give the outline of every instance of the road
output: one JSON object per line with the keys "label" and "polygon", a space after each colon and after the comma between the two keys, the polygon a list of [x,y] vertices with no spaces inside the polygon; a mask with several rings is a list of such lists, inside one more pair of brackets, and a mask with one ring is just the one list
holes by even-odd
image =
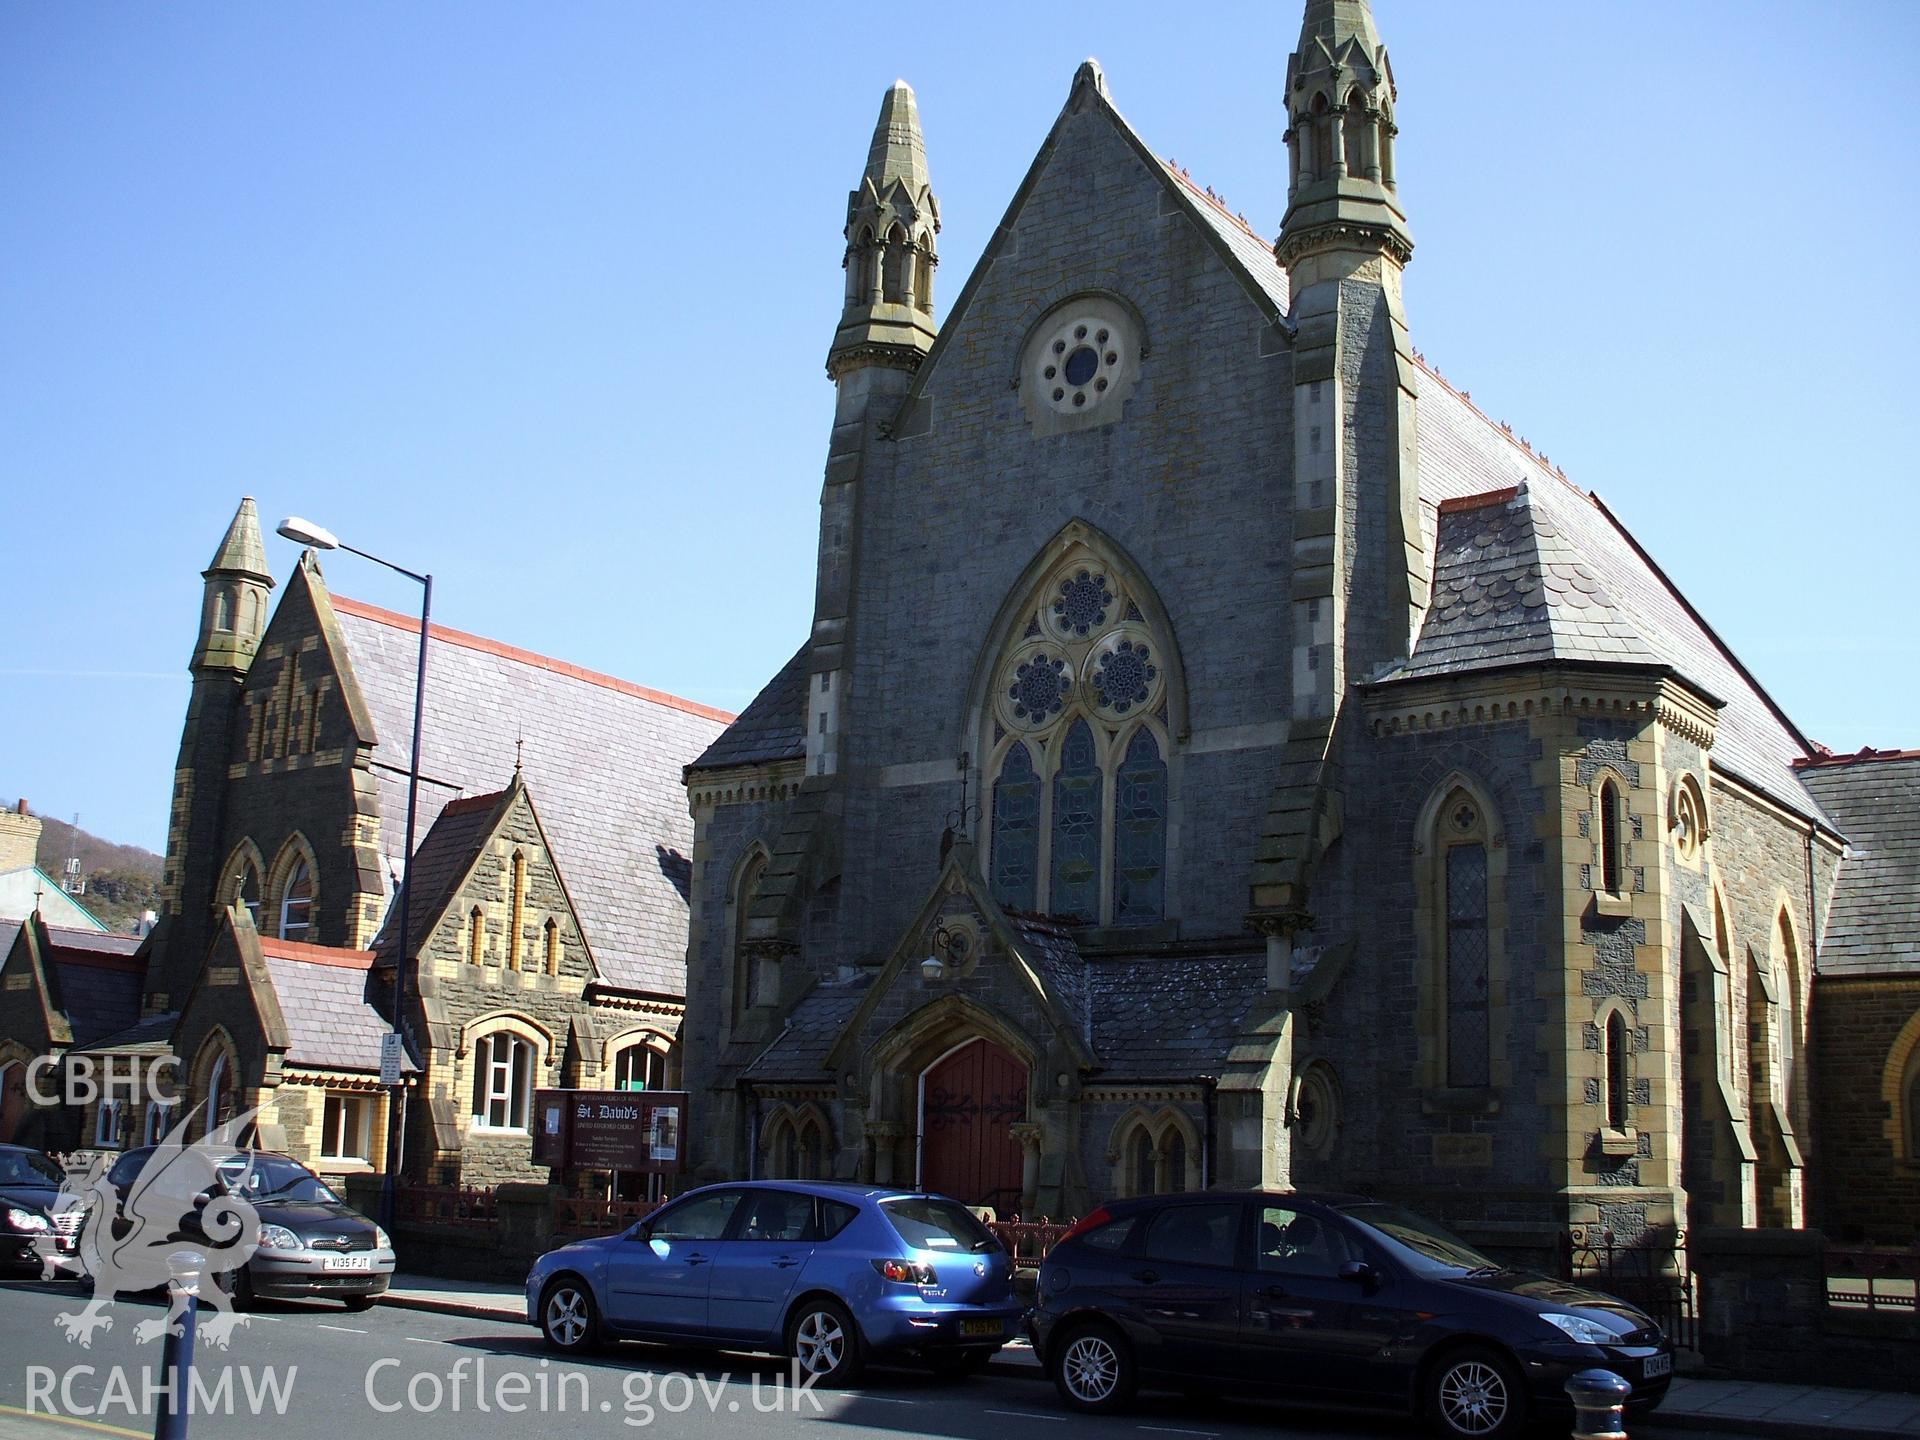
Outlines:
{"label": "road", "polygon": [[[664,1432],[704,1440],[762,1440],[785,1434],[823,1440],[822,1423],[834,1427],[831,1439],[912,1435],[964,1440],[1245,1440],[1279,1434],[1304,1440],[1412,1440],[1420,1432],[1408,1423],[1284,1410],[1273,1406],[1159,1395],[1142,1397],[1135,1412],[1112,1421],[1079,1417],[1060,1409],[1051,1386],[1037,1379],[996,1373],[948,1383],[912,1370],[873,1370],[858,1389],[796,1396],[778,1360],[624,1344],[583,1362],[555,1360],[528,1326],[383,1306],[355,1315],[332,1305],[262,1305],[224,1351],[203,1345],[197,1358],[198,1384],[217,1403],[190,1422],[196,1440],[369,1440],[389,1436],[608,1436]],[[85,1302],[75,1287],[13,1284],[0,1289],[0,1437],[151,1436],[157,1343],[136,1343],[135,1326],[160,1315],[158,1303],[122,1300],[113,1307],[116,1322],[86,1349],[66,1338],[57,1318]]]}

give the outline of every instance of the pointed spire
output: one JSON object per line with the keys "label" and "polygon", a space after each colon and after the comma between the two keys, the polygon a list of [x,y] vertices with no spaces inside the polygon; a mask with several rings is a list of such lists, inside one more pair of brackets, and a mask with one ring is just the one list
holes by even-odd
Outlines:
{"label": "pointed spire", "polygon": [[202,575],[210,578],[215,572],[256,577],[272,584],[272,579],[267,564],[255,499],[248,496],[243,498],[212,561]]}
{"label": "pointed spire", "polygon": [[849,197],[846,226],[844,309],[828,360],[829,375],[836,377],[871,363],[913,371],[931,345],[936,332],[932,314],[932,276],[938,257],[934,238],[940,227],[937,202],[932,192],[915,94],[904,80],[897,80],[883,98],[860,185]]}
{"label": "pointed spire", "polygon": [[1402,265],[1410,258],[1414,243],[1398,198],[1394,162],[1396,88],[1387,52],[1379,37],[1368,0],[1307,0],[1298,47],[1289,60],[1286,85],[1291,176],[1288,210],[1275,254],[1288,267],[1303,256],[1330,250],[1381,252]]}
{"label": "pointed spire", "polygon": [[203,603],[199,634],[190,668],[195,671],[246,672],[266,623],[267,597],[274,584],[267,562],[255,501],[251,496],[243,498],[208,568],[203,571]]}

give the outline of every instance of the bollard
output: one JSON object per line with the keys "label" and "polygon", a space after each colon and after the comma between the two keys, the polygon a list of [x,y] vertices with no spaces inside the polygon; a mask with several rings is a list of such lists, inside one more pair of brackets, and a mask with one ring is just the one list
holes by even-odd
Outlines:
{"label": "bollard", "polygon": [[187,1440],[189,1419],[188,1396],[193,1358],[199,1286],[206,1258],[195,1251],[183,1250],[170,1254],[170,1303],[175,1294],[181,1298],[179,1333],[175,1333],[170,1321],[164,1333],[161,1359],[161,1402],[156,1414],[154,1440]]}
{"label": "bollard", "polygon": [[1574,1404],[1576,1413],[1573,1440],[1627,1440],[1624,1424],[1624,1406],[1631,1393],[1631,1385],[1614,1372],[1596,1368],[1579,1372],[1568,1379],[1564,1388]]}

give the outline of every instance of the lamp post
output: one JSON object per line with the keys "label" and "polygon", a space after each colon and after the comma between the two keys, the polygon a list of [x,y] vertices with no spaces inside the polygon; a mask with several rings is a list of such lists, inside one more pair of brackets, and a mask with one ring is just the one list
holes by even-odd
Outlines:
{"label": "lamp post", "polygon": [[[402,875],[397,896],[398,923],[393,992],[393,1034],[398,1038],[404,1060],[403,1020],[407,995],[406,972],[410,950],[409,918],[421,760],[422,731],[433,576],[417,573],[340,541],[332,532],[299,517],[286,517],[276,529],[279,536],[322,550],[341,549],[410,578],[423,586],[410,758]],[[405,1107],[403,1082],[397,1080],[391,1094],[385,1169],[382,1186],[382,1222],[390,1231],[395,1222],[395,1190],[404,1152]]]}

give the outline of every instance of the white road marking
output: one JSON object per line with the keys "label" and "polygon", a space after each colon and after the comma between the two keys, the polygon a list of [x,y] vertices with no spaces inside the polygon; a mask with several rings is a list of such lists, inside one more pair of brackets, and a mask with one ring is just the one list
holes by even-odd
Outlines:
{"label": "white road marking", "polygon": [[403,1338],[411,1343],[427,1343],[445,1345],[450,1345],[454,1342],[441,1339],[425,1337],[409,1336]]}
{"label": "white road marking", "polygon": [[982,1412],[986,1414],[1018,1418],[1031,1418],[1047,1420],[1057,1420],[1062,1418],[1059,1414],[1044,1412],[1018,1411],[989,1409]]}
{"label": "white road marking", "polygon": [[351,1327],[323,1324],[316,1324],[318,1329],[365,1335],[368,1331]]}
{"label": "white road marking", "polygon": [[858,1393],[857,1398],[863,1401],[868,1401],[876,1403],[888,1403],[912,1406],[920,1402],[894,1397],[886,1397],[862,1393]]}
{"label": "white road marking", "polygon": [[1146,1425],[1137,1425],[1137,1429],[1151,1432],[1204,1437],[1217,1437],[1220,1432],[1213,1432]]}

